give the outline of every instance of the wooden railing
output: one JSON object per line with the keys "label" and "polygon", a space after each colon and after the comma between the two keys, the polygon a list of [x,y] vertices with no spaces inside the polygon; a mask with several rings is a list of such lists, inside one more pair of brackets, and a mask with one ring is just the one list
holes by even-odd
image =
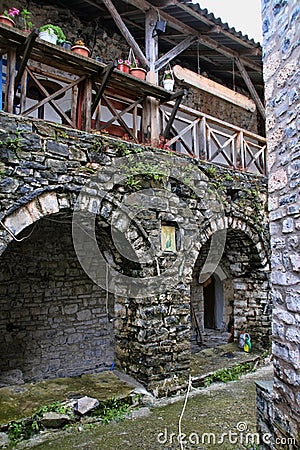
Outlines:
{"label": "wooden railing", "polygon": [[[94,129],[120,138],[124,137],[136,143],[146,143],[148,130],[154,123],[153,117],[156,117],[158,105],[160,112],[159,130],[163,130],[171,138],[168,143],[170,148],[184,154],[235,169],[245,170],[261,174],[266,174],[265,156],[266,152],[266,140],[262,137],[187,107],[180,105],[180,93],[174,94],[150,83],[141,81],[129,75],[120,73],[112,64],[108,65],[76,55],[57,46],[43,42],[34,35],[26,36],[20,31],[1,26],[0,31],[1,70],[0,87],[0,105],[7,112],[59,123],[89,132]],[[150,105],[157,109],[149,113],[149,98],[157,100]]]}
{"label": "wooden railing", "polygon": [[[226,122],[184,106],[180,106],[176,117],[171,128],[171,137],[167,144],[178,152],[207,161],[235,169],[266,175],[266,139],[263,137],[230,124]],[[160,106],[162,129],[168,121],[172,110],[172,103]]]}

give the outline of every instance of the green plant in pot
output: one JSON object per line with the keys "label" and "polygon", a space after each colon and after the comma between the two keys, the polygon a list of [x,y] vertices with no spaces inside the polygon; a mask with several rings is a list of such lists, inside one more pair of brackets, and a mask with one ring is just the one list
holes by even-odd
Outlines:
{"label": "green plant in pot", "polygon": [[131,48],[130,50],[128,59],[130,63],[130,74],[142,80],[145,80],[146,78],[147,72],[144,68],[140,67],[140,63],[138,59],[135,56]]}
{"label": "green plant in pot", "polygon": [[66,41],[66,37],[61,28],[61,27],[54,25],[50,24],[46,24],[46,25],[41,26],[39,30],[40,31],[39,36],[42,39],[54,44]]}
{"label": "green plant in pot", "polygon": [[23,31],[27,32],[31,32],[30,31],[33,26],[33,24],[30,19],[31,17],[31,12],[26,9],[23,9],[20,14],[22,19],[23,25]]}
{"label": "green plant in pot", "polygon": [[165,70],[164,73],[163,77],[163,81],[162,81],[164,89],[171,91],[173,91],[175,82],[173,74],[173,70],[170,68],[169,70]]}

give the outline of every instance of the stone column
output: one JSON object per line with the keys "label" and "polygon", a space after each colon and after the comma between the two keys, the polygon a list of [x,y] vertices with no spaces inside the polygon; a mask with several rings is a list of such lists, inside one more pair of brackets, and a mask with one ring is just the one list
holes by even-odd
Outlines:
{"label": "stone column", "polygon": [[300,11],[298,0],[262,0],[264,42],[264,70],[267,124],[269,182],[269,202],[272,255],[272,290],[274,306],[273,319],[274,388],[273,393],[273,412],[274,436],[272,448],[281,449],[286,448],[295,449],[300,447],[300,347],[300,287],[300,219],[299,196],[300,165],[299,158],[299,132],[300,128],[299,115],[299,77],[300,43],[299,39]]}
{"label": "stone column", "polygon": [[186,387],[189,373],[190,353],[190,313],[189,292],[183,288],[175,291],[149,298],[136,299],[118,298],[115,303],[116,325],[116,358],[117,366],[139,380],[157,397],[173,394]]}

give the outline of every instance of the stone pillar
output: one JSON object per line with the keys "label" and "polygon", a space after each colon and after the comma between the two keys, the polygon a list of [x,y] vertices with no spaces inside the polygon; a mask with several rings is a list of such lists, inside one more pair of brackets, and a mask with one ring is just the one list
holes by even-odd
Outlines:
{"label": "stone pillar", "polygon": [[120,368],[140,381],[157,397],[171,395],[186,387],[189,374],[190,352],[190,312],[189,293],[185,290],[179,289],[175,291],[148,298],[137,299],[117,298],[115,305],[116,327],[115,331],[116,341],[116,363]]}
{"label": "stone pillar", "polygon": [[264,71],[267,123],[269,182],[269,202],[272,255],[272,290],[274,306],[273,321],[274,389],[273,393],[274,435],[273,443],[269,448],[281,449],[286,448],[295,449],[300,447],[300,349],[300,304],[299,300],[300,264],[300,219],[299,196],[300,165],[299,160],[299,132],[300,128],[299,117],[299,77],[300,43],[299,39],[300,11],[298,0],[263,0],[262,5],[264,40]]}

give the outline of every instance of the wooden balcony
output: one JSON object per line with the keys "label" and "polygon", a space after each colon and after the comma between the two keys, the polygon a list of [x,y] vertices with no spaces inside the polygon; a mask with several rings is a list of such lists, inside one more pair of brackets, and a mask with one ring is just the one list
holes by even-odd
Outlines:
{"label": "wooden balcony", "polygon": [[153,84],[118,71],[113,63],[105,64],[90,58],[83,57],[56,45],[53,45],[39,39],[36,32],[32,32],[29,36],[18,30],[0,24],[1,79],[0,94],[0,107],[6,112],[59,123],[88,132],[95,130],[101,133],[106,133],[120,138],[125,137],[135,143],[146,143],[151,127],[155,127],[167,138],[170,149],[231,168],[266,174],[265,163],[266,142],[264,138],[189,108],[180,105],[184,91],[173,93]]}

